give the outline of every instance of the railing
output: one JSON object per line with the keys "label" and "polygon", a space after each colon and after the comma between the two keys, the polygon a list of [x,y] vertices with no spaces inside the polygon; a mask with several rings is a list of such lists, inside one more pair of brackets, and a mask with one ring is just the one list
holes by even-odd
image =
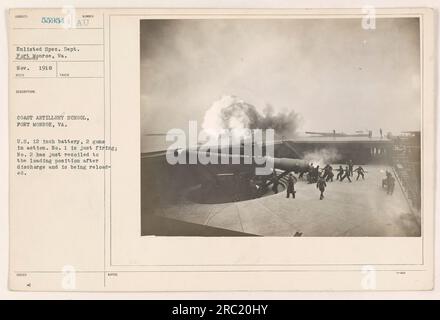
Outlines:
{"label": "railing", "polygon": [[410,160],[410,154],[409,150],[414,148],[414,146],[399,145],[393,148],[393,152],[392,157],[393,168],[405,194],[415,208],[420,209],[421,205],[421,197],[420,172],[420,162]]}

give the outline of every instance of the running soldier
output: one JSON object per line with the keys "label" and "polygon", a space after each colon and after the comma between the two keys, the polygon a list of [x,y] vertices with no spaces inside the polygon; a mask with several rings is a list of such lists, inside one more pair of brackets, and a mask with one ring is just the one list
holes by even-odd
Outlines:
{"label": "running soldier", "polygon": [[327,174],[327,177],[326,182],[330,182],[329,181],[333,182],[333,179],[334,175],[332,166],[329,166]]}
{"label": "running soldier", "polygon": [[351,182],[352,182],[350,178],[350,170],[348,166],[346,166],[346,168],[344,172],[344,174],[341,178],[340,181],[343,181],[346,177],[350,183]]}
{"label": "running soldier", "polygon": [[338,180],[341,180],[344,172],[344,170],[341,164],[337,170],[338,172],[336,179]]}
{"label": "running soldier", "polygon": [[357,168],[353,171],[357,172],[357,176],[356,180],[358,180],[360,176],[361,176],[364,181],[364,177],[365,171],[361,166],[357,166],[359,167]]}
{"label": "running soldier", "polygon": [[327,185],[323,177],[320,177],[318,181],[316,186],[320,191],[320,200],[323,200],[324,196],[324,192]]}

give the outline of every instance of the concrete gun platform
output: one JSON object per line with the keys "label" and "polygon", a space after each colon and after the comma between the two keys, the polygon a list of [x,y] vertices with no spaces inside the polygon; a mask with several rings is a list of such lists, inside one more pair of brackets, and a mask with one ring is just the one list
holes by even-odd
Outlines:
{"label": "concrete gun platform", "polygon": [[[177,204],[163,206],[157,209],[153,214],[162,217],[212,227],[264,236],[343,237],[385,237],[420,236],[420,213],[413,212],[397,180],[393,195],[387,195],[386,190],[382,188],[382,180],[385,176],[385,170],[392,172],[391,167],[376,165],[367,165],[362,167],[366,170],[365,180],[356,180],[357,173],[355,172],[351,183],[346,180],[327,183],[324,200],[319,200],[320,193],[315,184],[309,184],[304,181],[300,181],[295,185],[296,199],[286,198],[285,192],[250,200],[237,202],[217,204],[202,204],[191,202],[184,198]],[[335,170],[338,165],[332,165]]]}

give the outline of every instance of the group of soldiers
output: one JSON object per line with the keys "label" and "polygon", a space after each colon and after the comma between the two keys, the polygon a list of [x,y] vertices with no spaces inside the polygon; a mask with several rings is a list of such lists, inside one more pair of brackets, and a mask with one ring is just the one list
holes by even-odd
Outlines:
{"label": "group of soldiers", "polygon": [[[365,175],[366,171],[360,166],[355,169],[352,161],[350,160],[344,169],[342,165],[339,165],[339,168],[335,170],[337,171],[336,180],[343,181],[346,179],[350,182],[352,182],[351,177],[353,177],[353,173],[356,172],[357,174],[356,181],[360,178],[365,179]],[[322,170],[322,175],[320,172],[319,165],[316,167],[314,167],[312,162],[308,177],[308,183],[317,183],[320,178],[322,178],[327,182],[333,182],[334,175],[333,171],[333,167],[328,163]]]}
{"label": "group of soldiers", "polygon": [[[322,169],[320,169],[318,164],[315,168],[312,162],[308,171],[301,171],[298,178],[302,178],[306,172],[308,172],[307,179],[309,183],[316,183],[316,187],[320,192],[320,200],[324,199],[324,192],[328,182],[333,182],[334,175],[332,166],[328,164]],[[366,171],[360,166],[355,169],[352,161],[350,160],[344,169],[341,164],[337,170],[336,180],[343,181],[346,179],[350,182],[352,182],[351,177],[353,177],[353,173],[356,172],[357,174],[356,181],[360,178],[365,179],[365,175]],[[294,199],[296,192],[295,189],[295,185],[298,179],[291,173],[289,173],[287,181],[286,196],[289,199],[291,194]],[[278,193],[278,179],[274,173],[273,185],[272,189],[274,193]]]}
{"label": "group of soldiers", "polygon": [[[295,187],[296,181],[297,183],[297,178],[291,173],[289,173],[287,181],[286,196],[289,199],[291,194],[293,199],[294,199],[296,194]],[[319,175],[318,179],[316,183],[317,188],[320,190],[320,199],[321,201],[324,197],[324,193],[326,186],[327,186],[326,181],[323,176]],[[277,189],[276,192],[277,194]]]}
{"label": "group of soldiers", "polygon": [[[334,178],[333,167],[328,163],[324,168],[320,169],[318,164],[315,168],[312,162],[308,170],[300,172],[298,177],[299,179],[303,178],[304,174],[307,173],[307,182],[316,184],[316,188],[320,190],[320,200],[324,199],[324,193],[328,182],[333,182]],[[362,166],[359,165],[355,170],[351,159],[344,168],[341,164],[336,170],[337,171],[336,180],[343,181],[346,179],[351,183],[355,172],[357,173],[356,180],[360,178],[365,179],[366,172]],[[289,173],[287,181],[286,194],[286,198],[295,198],[296,193],[295,186],[298,180],[292,173]],[[388,195],[393,195],[395,184],[395,179],[392,173],[386,170],[386,178],[382,180],[382,187],[386,189]],[[272,183],[272,189],[274,193],[278,193],[279,180],[275,172],[274,173]]]}
{"label": "group of soldiers", "polygon": [[353,172],[357,173],[356,181],[357,179],[358,181],[361,176],[364,181],[366,171],[360,166],[353,170],[353,165],[349,165],[344,169],[341,164],[337,170],[338,172],[336,179],[342,182],[345,178],[346,179],[350,182],[352,182],[351,177],[353,177]]}

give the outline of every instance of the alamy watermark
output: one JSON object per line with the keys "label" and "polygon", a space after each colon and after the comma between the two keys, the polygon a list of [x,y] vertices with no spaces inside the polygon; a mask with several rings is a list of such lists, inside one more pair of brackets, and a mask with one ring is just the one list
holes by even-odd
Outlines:
{"label": "alamy watermark", "polygon": [[375,290],[376,288],[376,269],[374,266],[370,265],[366,265],[362,267],[361,271],[362,275],[361,280],[361,285],[362,289],[367,290]]}
{"label": "alamy watermark", "polygon": [[62,273],[61,286],[64,290],[75,290],[76,288],[76,270],[73,266],[69,265],[65,265],[62,269]]}
{"label": "alamy watermark", "polygon": [[184,130],[175,128],[168,131],[166,135],[166,141],[173,143],[168,147],[166,158],[168,163],[172,165],[181,164],[199,164],[203,165],[212,164],[236,164],[255,165],[255,175],[269,175],[272,171],[272,163],[274,152],[274,145],[275,131],[272,129],[249,129],[245,128],[225,129],[214,133],[204,130],[198,130],[197,121],[189,121],[188,135]]}
{"label": "alamy watermark", "polygon": [[365,30],[372,30],[376,29],[376,10],[374,6],[367,6],[367,5],[362,7],[362,14],[363,12],[362,21],[362,28]]}

